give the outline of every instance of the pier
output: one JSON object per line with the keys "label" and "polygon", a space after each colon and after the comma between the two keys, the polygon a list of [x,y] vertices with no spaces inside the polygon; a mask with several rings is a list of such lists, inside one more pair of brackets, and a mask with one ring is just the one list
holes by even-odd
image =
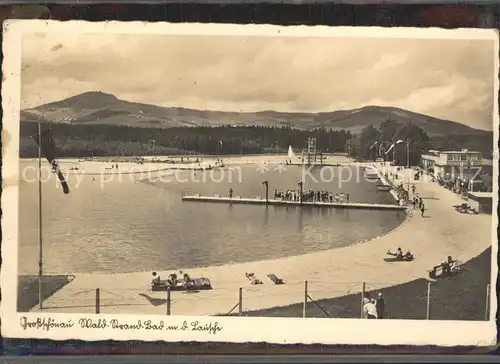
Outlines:
{"label": "pier", "polygon": [[322,207],[352,209],[392,210],[406,210],[405,206],[386,204],[356,203],[341,203],[319,202],[292,201],[277,199],[270,199],[266,201],[266,199],[261,197],[249,198],[243,198],[238,196],[230,198],[231,197],[211,196],[204,196],[195,195],[191,196],[183,196],[182,201],[199,202],[224,203],[231,204],[247,204],[264,205],[287,206],[299,206]]}

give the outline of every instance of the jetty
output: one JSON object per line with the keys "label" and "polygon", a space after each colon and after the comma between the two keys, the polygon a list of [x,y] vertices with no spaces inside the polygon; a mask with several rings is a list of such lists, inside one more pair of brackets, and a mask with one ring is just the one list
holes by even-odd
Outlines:
{"label": "jetty", "polygon": [[388,210],[406,210],[405,206],[386,204],[358,203],[345,202],[343,203],[338,202],[330,203],[331,202],[309,201],[293,201],[277,199],[266,199],[261,197],[249,198],[243,198],[239,196],[231,197],[223,197],[218,195],[212,196],[207,196],[194,195],[190,196],[183,196],[181,201],[200,202],[222,203],[231,204],[245,204],[291,206],[301,206],[333,208],[356,209]]}
{"label": "jetty", "polygon": [[401,203],[398,195],[396,191],[396,187],[394,183],[390,179],[385,177],[384,173],[388,170],[387,166],[383,165],[382,166],[378,166],[374,164],[370,164],[367,168],[371,168],[373,171],[377,173],[379,181],[380,181],[381,185],[388,187],[388,191],[398,203]]}

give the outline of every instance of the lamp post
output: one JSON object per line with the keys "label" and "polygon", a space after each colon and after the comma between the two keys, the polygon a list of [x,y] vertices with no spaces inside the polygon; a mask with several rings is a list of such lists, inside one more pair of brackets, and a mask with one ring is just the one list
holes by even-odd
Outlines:
{"label": "lamp post", "polygon": [[269,201],[268,196],[268,181],[263,181],[262,183],[265,187],[265,193],[266,201],[266,205],[267,205]]}
{"label": "lamp post", "polygon": [[303,186],[303,182],[301,181],[302,182],[298,182],[299,190],[299,201],[302,206]]}
{"label": "lamp post", "polygon": [[394,140],[393,143],[393,165],[396,166],[396,140]]}

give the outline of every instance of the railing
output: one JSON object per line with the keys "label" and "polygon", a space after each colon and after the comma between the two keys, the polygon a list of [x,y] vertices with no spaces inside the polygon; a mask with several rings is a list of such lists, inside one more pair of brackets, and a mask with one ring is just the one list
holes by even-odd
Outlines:
{"label": "railing", "polygon": [[232,289],[217,289],[202,291],[174,291],[152,292],[147,290],[129,289],[112,290],[99,288],[93,288],[74,292],[68,291],[64,296],[58,295],[47,300],[44,304],[45,310],[58,312],[186,315],[239,316],[268,317],[289,317],[364,318],[364,298],[371,300],[377,305],[380,301],[378,296],[380,292],[385,301],[383,313],[383,319],[490,320],[490,285],[471,284],[466,287],[460,286],[460,282],[446,279],[433,282],[421,279],[397,286],[387,287],[389,283],[311,281],[299,282],[286,282],[280,285],[260,284]]}

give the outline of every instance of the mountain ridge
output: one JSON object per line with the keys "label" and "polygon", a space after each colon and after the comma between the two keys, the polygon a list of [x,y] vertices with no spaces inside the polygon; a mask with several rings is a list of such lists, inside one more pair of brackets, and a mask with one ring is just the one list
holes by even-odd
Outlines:
{"label": "mountain ridge", "polygon": [[32,108],[21,110],[21,121],[33,121],[37,120],[73,124],[95,124],[124,125],[133,127],[152,128],[193,127],[199,126],[210,127],[226,125],[243,126],[265,126],[276,127],[287,126],[300,129],[310,129],[321,128],[349,130],[352,134],[357,134],[366,126],[370,124],[378,127],[382,121],[389,119],[400,123],[411,122],[420,127],[431,136],[454,134],[468,134],[472,135],[490,133],[491,131],[473,128],[457,122],[441,119],[395,107],[374,105],[353,109],[314,113],[292,112],[284,112],[269,110],[250,112],[241,112],[206,110],[201,110],[178,107],[165,107],[122,100],[111,94],[98,91],[90,91],[58,101],[45,104]]}

